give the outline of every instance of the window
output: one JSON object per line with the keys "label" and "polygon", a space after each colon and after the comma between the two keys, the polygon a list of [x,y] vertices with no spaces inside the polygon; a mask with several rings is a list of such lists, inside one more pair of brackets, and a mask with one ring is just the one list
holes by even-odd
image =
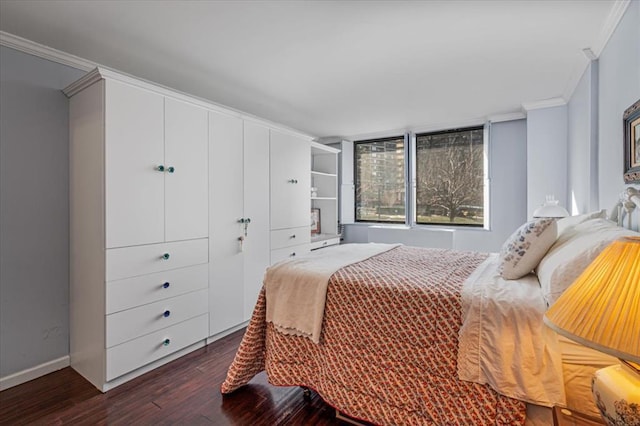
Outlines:
{"label": "window", "polygon": [[468,226],[484,226],[484,152],[483,139],[484,131],[482,127],[470,128],[420,134],[416,135],[416,195],[415,222],[419,224],[450,224]]}
{"label": "window", "polygon": [[397,137],[355,142],[354,146],[355,196],[355,221],[397,223],[405,223],[406,219],[405,208],[406,179],[405,166],[405,149],[404,136]]}

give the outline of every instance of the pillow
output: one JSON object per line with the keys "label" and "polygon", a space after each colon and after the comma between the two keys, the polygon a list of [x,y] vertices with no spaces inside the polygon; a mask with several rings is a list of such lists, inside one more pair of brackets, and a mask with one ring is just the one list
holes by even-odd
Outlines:
{"label": "pillow", "polygon": [[559,219],[557,222],[558,230],[557,228],[558,237],[561,237],[564,233],[572,228],[577,225],[591,219],[600,218],[606,218],[606,209],[600,210],[589,213],[573,216],[571,216]]}
{"label": "pillow", "polygon": [[543,297],[548,306],[554,303],[557,299],[575,280],[600,253],[604,248],[617,238],[628,235],[638,235],[638,233],[619,227],[613,222],[602,218],[587,220],[575,226],[559,238],[540,262],[536,271],[541,287]]}
{"label": "pillow", "polygon": [[531,272],[536,266],[556,240],[557,232],[557,227],[555,219],[551,218],[543,218],[526,223],[514,232],[505,242],[502,248],[500,256],[500,270],[501,276],[505,279],[518,279]]}

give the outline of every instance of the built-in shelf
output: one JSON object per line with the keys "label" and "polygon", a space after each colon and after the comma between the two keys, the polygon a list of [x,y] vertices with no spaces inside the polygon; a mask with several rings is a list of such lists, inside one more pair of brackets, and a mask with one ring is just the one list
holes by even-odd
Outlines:
{"label": "built-in shelf", "polygon": [[322,176],[333,177],[337,177],[337,174],[333,173],[328,173],[316,171],[312,170],[311,173],[312,176]]}
{"label": "built-in shelf", "polygon": [[314,250],[340,244],[340,236],[337,234],[316,234],[311,236],[311,250]]}
{"label": "built-in shelf", "polygon": [[340,238],[338,230],[338,154],[341,150],[317,143],[312,142],[311,147],[311,186],[314,190],[315,196],[311,196],[311,209],[319,209],[320,213],[320,234],[311,234],[311,249],[314,250],[332,245],[339,244]]}

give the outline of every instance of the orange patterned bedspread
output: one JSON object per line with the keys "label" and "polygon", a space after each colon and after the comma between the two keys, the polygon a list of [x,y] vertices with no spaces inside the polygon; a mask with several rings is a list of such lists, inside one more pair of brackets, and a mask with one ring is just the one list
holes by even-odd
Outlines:
{"label": "orange patterned bedspread", "polygon": [[246,383],[259,372],[266,370],[270,383],[282,386],[299,385],[314,389],[326,402],[350,416],[383,425],[523,425],[525,420],[525,403],[501,396],[487,386],[458,380],[456,366],[459,330],[461,326],[461,288],[466,278],[488,256],[482,253],[420,248],[401,246],[369,259],[340,269],[330,278],[320,343],[316,344],[304,337],[285,335],[275,331],[272,324],[266,324],[264,288],[260,295],[251,320],[222,388],[222,393],[230,393]]}

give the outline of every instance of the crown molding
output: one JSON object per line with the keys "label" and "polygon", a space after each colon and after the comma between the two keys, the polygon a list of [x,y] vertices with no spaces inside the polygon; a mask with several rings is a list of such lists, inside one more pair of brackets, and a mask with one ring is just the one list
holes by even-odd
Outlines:
{"label": "crown molding", "polygon": [[62,90],[65,95],[70,98],[87,87],[102,79],[113,80],[138,87],[166,96],[201,107],[210,111],[242,119],[246,121],[250,121],[260,125],[305,139],[311,141],[316,137],[300,131],[250,114],[185,93],[176,90],[171,88],[114,70],[100,66],[98,66],[81,78],[77,80]]}
{"label": "crown molding", "polygon": [[563,94],[564,99],[570,99],[585,71],[591,62],[598,59],[615,31],[631,2],[631,0],[615,0],[608,16],[593,46],[582,49],[584,55],[580,57],[580,62],[576,66],[569,79]]}
{"label": "crown molding", "polygon": [[526,113],[519,111],[521,112],[516,112],[501,114],[489,115],[486,119],[492,123],[496,123],[516,120],[525,119],[526,117]]}
{"label": "crown molding", "polygon": [[113,79],[141,87],[192,103],[217,112],[233,116],[309,140],[314,140],[314,136],[286,126],[213,102],[203,98],[185,93],[133,76],[105,67],[97,63],[6,32],[0,30],[0,45],[38,57],[81,70],[90,72],[79,80],[73,83],[63,90],[66,96],[70,97],[82,89],[103,78]]}
{"label": "crown molding", "polygon": [[562,106],[566,105],[567,101],[563,98],[551,98],[547,99],[538,101],[523,103],[522,107],[525,113],[532,110],[547,108]]}
{"label": "crown molding", "polygon": [[92,61],[87,60],[32,41],[0,30],[0,45],[38,57],[78,69],[85,71],[89,71],[95,68],[99,65]]}
{"label": "crown molding", "polygon": [[608,16],[594,45],[591,49],[596,58],[600,56],[621,20],[630,4],[632,0],[616,0]]}

